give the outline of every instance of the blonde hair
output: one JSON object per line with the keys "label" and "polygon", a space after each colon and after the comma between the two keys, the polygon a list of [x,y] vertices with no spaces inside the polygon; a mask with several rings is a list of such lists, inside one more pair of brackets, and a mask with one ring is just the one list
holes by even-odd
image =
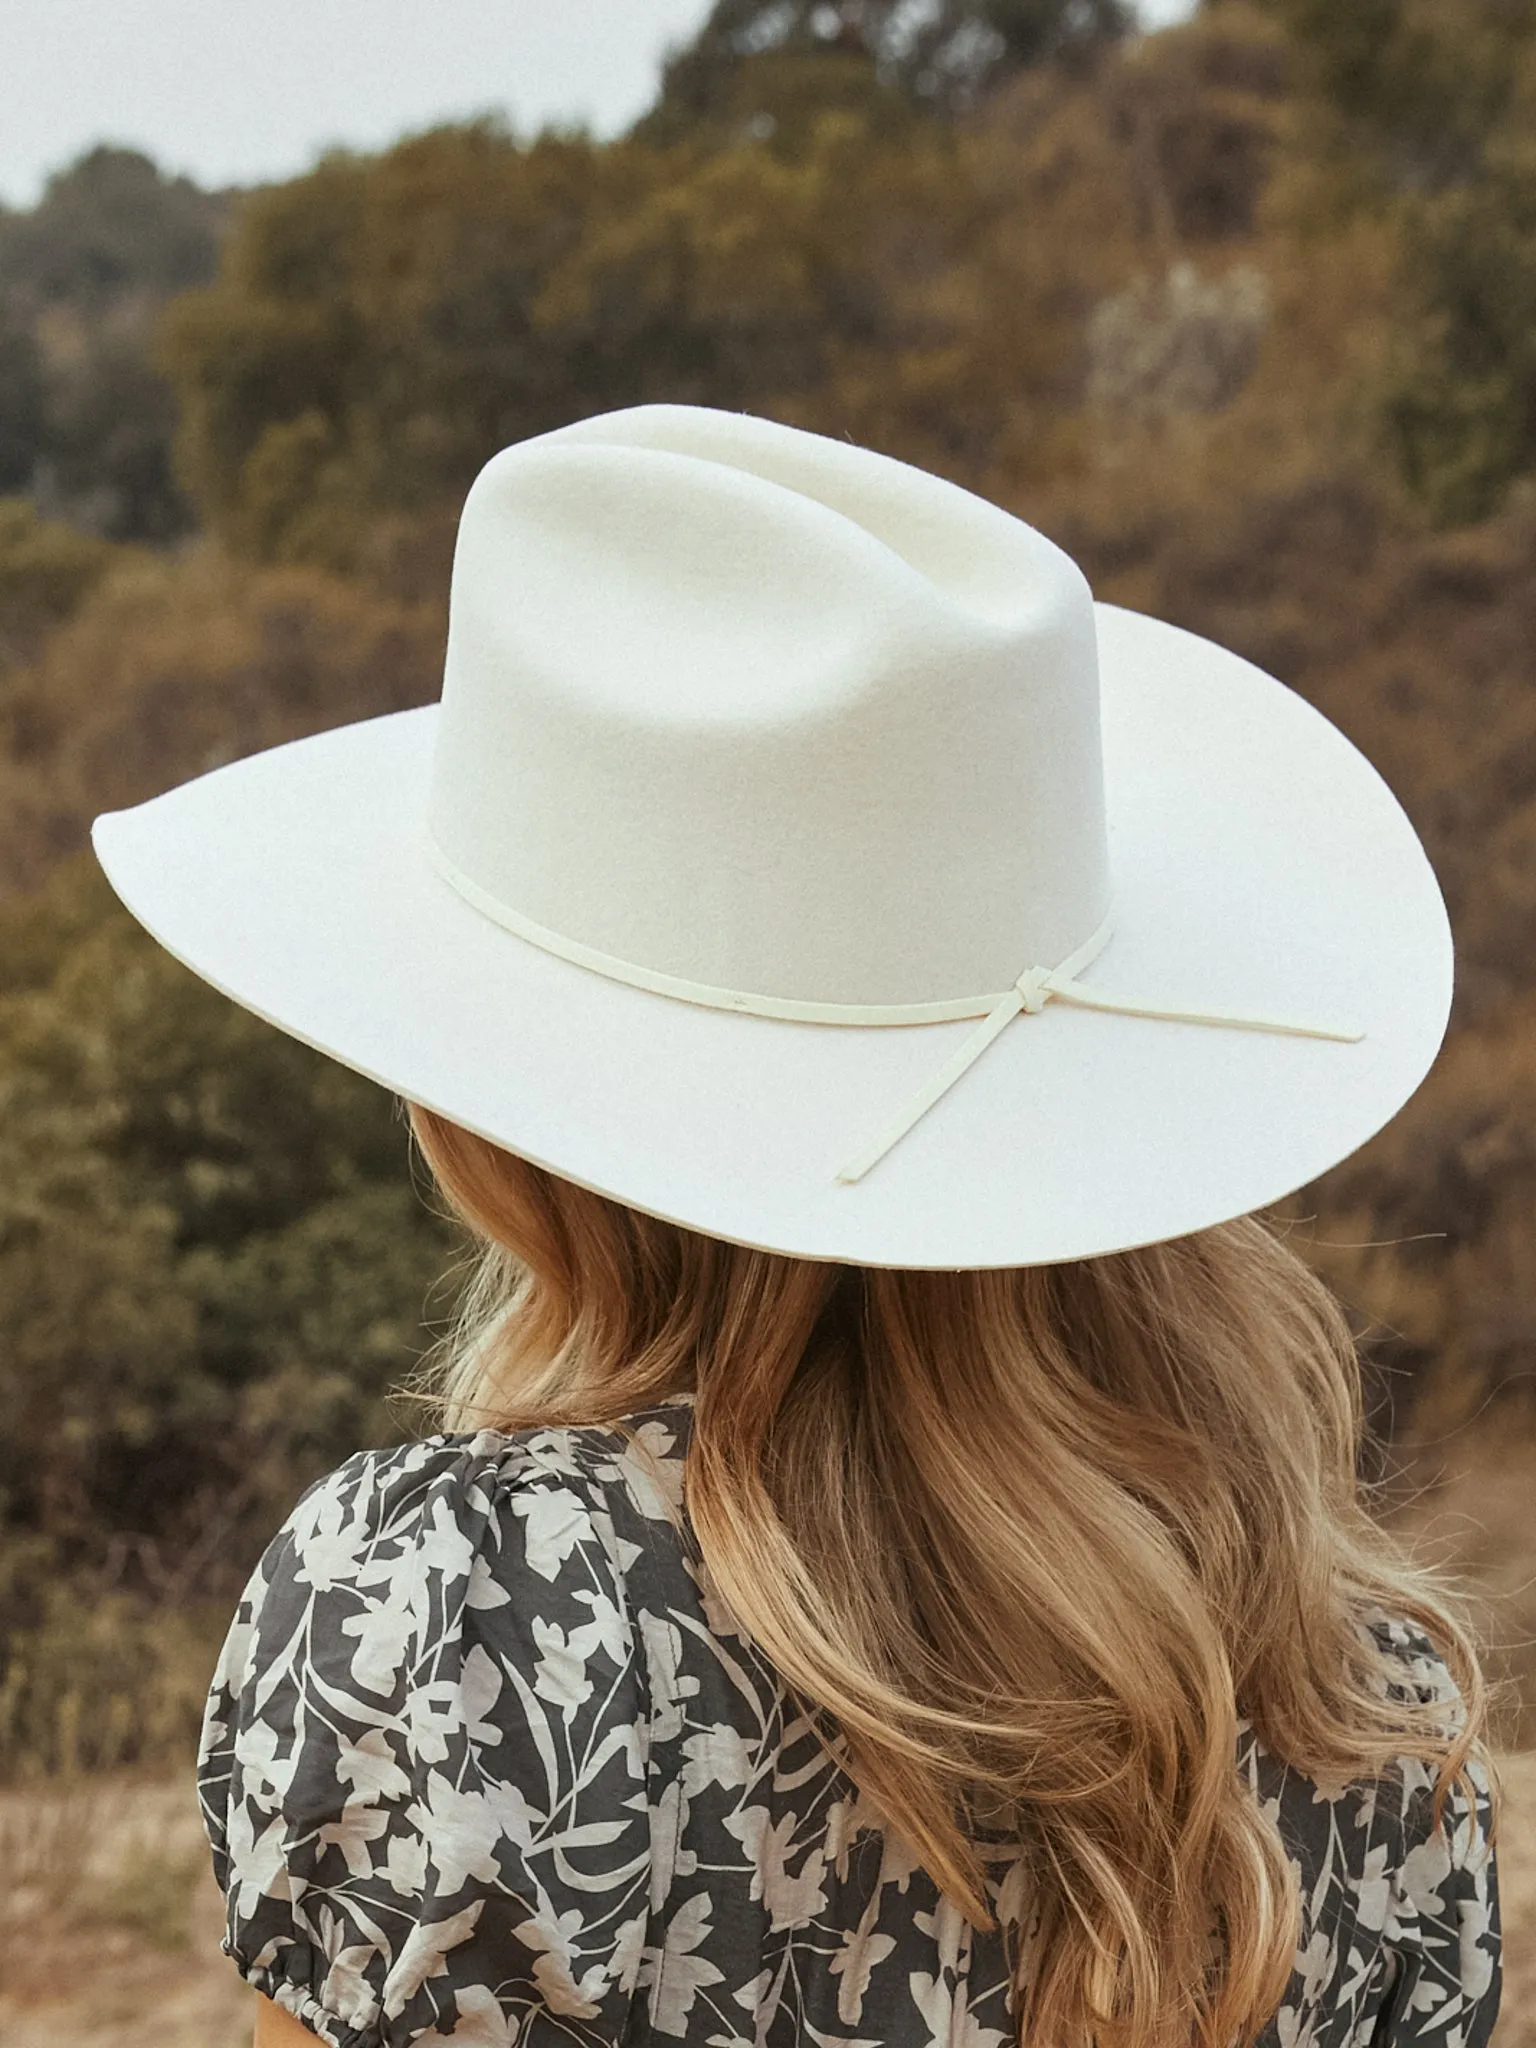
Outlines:
{"label": "blonde hair", "polygon": [[[1338,1306],[1301,1260],[1253,1218],[1131,1252],[1049,1267],[955,1272],[860,1269],[737,1247],[640,1213],[551,1176],[432,1114],[413,1108],[411,1125],[439,1188],[482,1247],[441,1386],[447,1427],[609,1422],[687,1390],[696,1397],[685,1496],[698,1549],[727,1604],[795,1691],[836,1721],[840,1762],[975,1923],[991,1924],[977,1825],[1000,1815],[1026,1852],[1041,1919],[1015,2003],[1021,2041],[1143,2048],[1252,2039],[1281,2000],[1299,1939],[1296,1880],[1278,1836],[1234,1768],[1240,1713],[1271,1751],[1309,1776],[1340,1782],[1382,1776],[1410,1753],[1437,1766],[1436,1813],[1482,1747],[1484,1685],[1464,1626],[1364,1510],[1355,1475],[1362,1421],[1356,1353]],[[1417,1622],[1441,1651],[1463,1697],[1459,1713],[1388,1694],[1388,1657],[1359,1622],[1373,1610]]]}

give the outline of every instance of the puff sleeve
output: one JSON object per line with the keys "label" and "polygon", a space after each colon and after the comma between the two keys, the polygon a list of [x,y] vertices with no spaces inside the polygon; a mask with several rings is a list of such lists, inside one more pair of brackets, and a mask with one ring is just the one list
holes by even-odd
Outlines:
{"label": "puff sleeve", "polygon": [[650,1888],[645,1651],[625,1597],[626,1546],[564,1432],[444,1438],[353,1458],[307,1494],[265,1554],[238,1609],[211,1690],[198,1765],[203,1814],[228,1914],[224,1946],[248,1981],[334,2048],[394,2048],[451,2041],[454,2048],[498,2048],[543,2038],[607,2045],[621,2037],[641,1970]]}

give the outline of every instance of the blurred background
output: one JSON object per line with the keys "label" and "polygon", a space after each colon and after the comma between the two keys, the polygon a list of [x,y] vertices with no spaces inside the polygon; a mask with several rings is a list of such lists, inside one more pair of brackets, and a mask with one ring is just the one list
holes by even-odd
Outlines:
{"label": "blurred background", "polygon": [[663,398],[754,410],[929,466],[1032,520],[1080,559],[1098,593],[1226,641],[1307,695],[1368,752],[1405,803],[1440,870],[1460,943],[1459,995],[1445,1055],[1390,1129],[1290,1206],[1289,1228],[1351,1307],[1366,1353],[1380,1507],[1478,1599],[1508,1752],[1506,2048],[1536,2041],[1536,1592],[1536,0],[1219,0],[1140,11],[1112,0],[563,0],[563,5],[235,4],[60,2],[10,8],[0,108],[0,1628],[0,2033],[12,2048],[232,2048],[250,2022],[227,1963],[185,1778],[211,1660],[247,1571],[301,1488],[350,1451],[415,1427],[405,1385],[451,1303],[454,1240],[412,1189],[403,1126],[384,1095],[224,1003],[158,951],[116,906],[86,850],[90,818],[260,746],[436,696],[455,513],[474,471],[499,446],[594,411]]}

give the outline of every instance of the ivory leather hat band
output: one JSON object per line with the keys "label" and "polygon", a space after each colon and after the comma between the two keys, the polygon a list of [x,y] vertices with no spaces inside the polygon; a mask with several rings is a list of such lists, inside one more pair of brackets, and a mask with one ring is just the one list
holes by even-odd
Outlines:
{"label": "ivory leather hat band", "polygon": [[1442,901],[1413,829],[1369,763],[1311,707],[1227,649],[1094,600],[1076,564],[1023,522],[939,479],[863,450],[753,418],[686,407],[649,407],[586,421],[503,451],[476,480],[460,522],[441,705],[337,730],[222,769],[96,825],[98,855],[126,903],[180,959],[279,1027],[560,1174],[688,1226],[785,1253],[895,1265],[1004,1265],[1089,1255],[1188,1231],[1277,1199],[1348,1154],[1400,1106],[1434,1058],[1448,1011],[1452,960]]}

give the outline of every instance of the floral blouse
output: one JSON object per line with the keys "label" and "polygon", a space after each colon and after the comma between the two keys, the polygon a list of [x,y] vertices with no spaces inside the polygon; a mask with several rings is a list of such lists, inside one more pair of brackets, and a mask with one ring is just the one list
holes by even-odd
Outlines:
{"label": "floral blouse", "polygon": [[[614,1428],[450,1435],[354,1457],[308,1492],[266,1553],[241,1602],[211,1690],[199,1768],[204,1816],[228,1910],[226,1949],[249,1981],[334,2048],[679,2043],[715,2048],[1006,2048],[1013,2042],[1003,1936],[975,1932],[894,1837],[884,1836],[767,1661],[710,1594],[679,1518],[689,1407],[678,1403]],[[1301,1875],[1304,1929],[1291,1983],[1264,2048],[1481,2047],[1499,2001],[1499,1938],[1485,1783],[1474,1806],[1447,1804],[1447,1833],[1430,1830],[1428,1771],[1407,1761],[1400,1782],[1325,1791],[1275,1761],[1245,1728],[1236,1765],[1278,1824]],[[1424,1637],[1386,1620],[1371,1625],[1401,1659],[1404,1685],[1455,1701],[1448,1675]],[[993,1865],[992,1900],[1027,1964],[1031,1914],[1017,1851]]]}

